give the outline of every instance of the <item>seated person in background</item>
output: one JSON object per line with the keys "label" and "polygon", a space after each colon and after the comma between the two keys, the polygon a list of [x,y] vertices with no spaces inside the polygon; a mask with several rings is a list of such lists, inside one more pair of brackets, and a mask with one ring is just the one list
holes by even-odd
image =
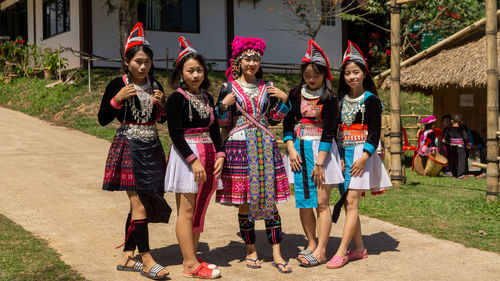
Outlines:
{"label": "seated person in background", "polygon": [[421,121],[424,125],[424,131],[421,135],[419,139],[419,147],[418,151],[419,155],[424,156],[429,156],[433,152],[437,152],[438,140],[434,131],[434,124],[436,120],[435,116],[432,115],[422,119]]}
{"label": "seated person in background", "polygon": [[468,141],[467,132],[460,126],[463,122],[462,114],[456,113],[452,115],[452,126],[444,132],[443,142],[446,146],[446,150],[448,151],[448,165],[452,173],[455,178],[464,179],[466,178],[465,175],[467,167],[467,161],[466,150],[465,150],[468,145]]}
{"label": "seated person in background", "polygon": [[[486,154],[487,152],[486,147],[486,143],[479,133],[474,130],[469,130],[465,124],[461,127],[467,132],[467,136],[469,140],[469,145],[470,145],[466,151],[466,154],[469,159],[473,159],[473,161],[478,162],[477,159],[481,163],[486,163]],[[484,178],[486,175],[486,169],[482,168],[480,169],[473,170],[468,171],[472,176],[476,176],[478,178]]]}

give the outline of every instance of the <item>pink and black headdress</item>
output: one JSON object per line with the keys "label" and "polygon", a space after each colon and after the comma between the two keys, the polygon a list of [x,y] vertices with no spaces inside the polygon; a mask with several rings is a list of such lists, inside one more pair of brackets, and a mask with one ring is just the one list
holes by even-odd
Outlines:
{"label": "pink and black headdress", "polygon": [[197,53],[197,52],[192,46],[190,43],[185,37],[181,36],[180,38],[179,36],[179,41],[180,47],[179,54],[177,59],[176,64],[179,65],[179,63],[182,59],[183,58],[189,54],[193,53]]}
{"label": "pink and black headdress", "polygon": [[360,63],[365,66],[365,67],[368,72],[368,65],[365,58],[362,53],[358,46],[350,41],[348,41],[348,45],[343,57],[343,61],[341,67],[343,67],[346,62],[350,60],[359,62]]}
{"label": "pink and black headdress", "polygon": [[333,78],[330,69],[329,61],[324,52],[316,43],[314,40],[311,39],[308,41],[309,45],[308,49],[301,62],[304,63],[302,64],[311,62],[316,64],[325,66],[328,70],[328,73],[326,79],[330,82]]}
{"label": "pink and black headdress", "polygon": [[266,46],[265,42],[262,38],[246,37],[236,36],[232,43],[232,56],[230,60],[231,66],[226,70],[226,75],[229,81],[237,79],[238,74],[239,74],[235,67],[238,63],[241,58],[245,56],[249,56],[256,55],[262,57],[264,53]]}
{"label": "pink and black headdress", "polygon": [[125,45],[124,51],[124,55],[131,47],[138,45],[148,46],[149,47],[150,45],[146,37],[146,35],[142,23],[138,22],[133,28],[129,36]]}
{"label": "pink and black headdress", "polygon": [[432,116],[429,116],[425,118],[421,119],[421,123],[423,123],[425,125],[433,123],[436,121],[436,117],[434,115],[430,115]]}

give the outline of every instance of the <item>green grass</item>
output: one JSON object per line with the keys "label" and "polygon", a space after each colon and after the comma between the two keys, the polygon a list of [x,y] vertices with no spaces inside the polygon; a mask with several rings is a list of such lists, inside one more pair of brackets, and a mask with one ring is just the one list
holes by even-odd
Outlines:
{"label": "green grass", "polygon": [[44,240],[36,237],[4,216],[0,214],[0,224],[2,227],[0,234],[0,280],[18,280],[22,281],[33,280],[87,280],[69,266],[62,262],[58,253],[48,247],[48,243]]}
{"label": "green grass", "polygon": [[[368,195],[360,201],[359,209],[361,214],[383,220],[401,226],[410,228],[437,238],[454,241],[469,247],[500,253],[500,201],[485,203],[485,179],[473,179],[460,180],[445,176],[439,177],[431,177],[421,176],[407,169],[407,182],[398,188],[390,188],[384,194],[374,196]],[[340,196],[335,192],[331,201],[336,202]]]}

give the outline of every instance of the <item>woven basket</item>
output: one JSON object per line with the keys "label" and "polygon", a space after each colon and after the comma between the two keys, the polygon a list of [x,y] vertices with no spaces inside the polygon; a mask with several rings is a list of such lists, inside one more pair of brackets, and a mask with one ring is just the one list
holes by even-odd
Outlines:
{"label": "woven basket", "polygon": [[427,157],[422,157],[421,155],[417,155],[414,160],[413,167],[416,172],[420,175],[424,175],[425,174],[425,170],[427,159]]}
{"label": "woven basket", "polygon": [[424,173],[428,176],[434,176],[438,175],[442,168],[442,167],[447,165],[448,164],[448,160],[443,156],[437,153],[433,153],[427,158],[429,159],[426,164]]}

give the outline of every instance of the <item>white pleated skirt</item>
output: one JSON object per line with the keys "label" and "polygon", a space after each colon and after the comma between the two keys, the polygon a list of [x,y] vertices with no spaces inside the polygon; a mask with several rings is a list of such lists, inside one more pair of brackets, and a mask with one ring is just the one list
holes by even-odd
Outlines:
{"label": "white pleated skirt", "polygon": [[374,153],[367,161],[365,165],[364,170],[360,176],[352,177],[347,167],[353,163],[363,155],[363,148],[364,144],[359,144],[352,146],[347,146],[345,149],[345,157],[346,169],[345,178],[348,185],[347,189],[364,190],[369,190],[375,194],[380,193],[387,188],[392,186],[391,182],[383,163],[378,153]]}
{"label": "white pleated skirt", "polygon": [[[165,192],[182,193],[198,193],[199,185],[194,179],[194,175],[192,171],[191,166],[182,156],[172,143],[167,161],[167,165],[165,179]],[[199,150],[201,150],[203,144],[187,143],[195,155],[200,159],[200,154]],[[219,178],[215,184],[217,184],[217,189],[222,189],[222,182]],[[209,170],[213,170],[212,166]],[[215,154],[212,156],[215,157]],[[207,170],[207,167],[204,168]]]}

